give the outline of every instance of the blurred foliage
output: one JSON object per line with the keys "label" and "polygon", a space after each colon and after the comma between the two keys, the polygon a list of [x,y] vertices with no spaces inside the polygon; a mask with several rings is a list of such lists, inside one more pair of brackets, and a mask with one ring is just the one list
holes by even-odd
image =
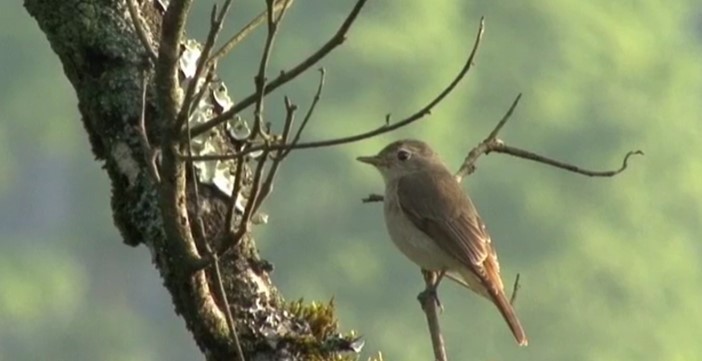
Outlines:
{"label": "blurred foliage", "polygon": [[[353,145],[297,153],[283,167],[275,193],[265,207],[272,216],[270,224],[255,231],[263,254],[276,264],[275,278],[288,299],[326,300],[334,296],[342,328],[358,330],[367,340],[362,360],[382,352],[384,360],[427,360],[432,356],[425,321],[415,297],[423,285],[419,271],[396,252],[385,233],[380,206],[361,204],[360,198],[382,189],[379,175],[353,160],[356,155],[375,153],[383,144],[400,137],[419,137],[434,145],[448,163],[457,167],[467,151],[487,134],[519,91],[525,96],[502,136],[507,142],[589,168],[618,168],[625,151],[642,148],[647,156],[632,159],[629,170],[612,179],[591,179],[496,154],[480,159],[477,172],[465,182],[491,231],[499,252],[506,284],[519,272],[523,280],[516,306],[530,338],[530,347],[518,349],[496,310],[489,303],[447,282],[441,289],[444,333],[451,360],[692,360],[702,353],[700,337],[702,284],[700,235],[702,231],[702,124],[702,5],[697,1],[512,1],[368,2],[346,44],[322,63],[328,70],[327,88],[305,139],[318,139],[358,132],[380,125],[389,111],[398,120],[424,105],[452,79],[470,49],[481,14],[486,17],[486,34],[474,68],[460,87],[426,119],[399,132]],[[0,57],[0,117],[0,239],[0,360],[181,360],[202,359],[151,266],[147,249],[124,247],[110,219],[108,179],[93,160],[76,108],[77,100],[45,38],[17,1],[0,4],[0,39],[5,49]],[[298,1],[286,20],[273,53],[272,75],[302,59],[336,29],[352,1]],[[262,39],[258,32],[220,65],[231,92],[239,98],[251,92]],[[268,98],[269,120],[280,125],[284,93],[304,107],[313,95],[318,74],[311,72]],[[226,31],[230,34],[263,4],[239,1]],[[209,2],[200,2],[191,19],[192,35],[205,35]]]}

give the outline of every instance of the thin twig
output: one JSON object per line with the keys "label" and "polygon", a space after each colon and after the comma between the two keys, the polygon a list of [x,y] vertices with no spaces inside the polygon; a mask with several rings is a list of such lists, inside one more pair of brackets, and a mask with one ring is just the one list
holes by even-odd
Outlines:
{"label": "thin twig", "polygon": [[516,300],[517,294],[520,287],[520,282],[519,284],[520,279],[520,275],[521,274],[517,273],[513,287],[512,294],[510,299],[510,303],[513,307]]}
{"label": "thin twig", "polygon": [[263,127],[264,89],[267,81],[266,74],[272,48],[277,32],[278,26],[284,15],[286,6],[280,12],[277,17],[274,17],[273,4],[273,0],[266,0],[267,12],[267,35],[264,47],[259,64],[258,72],[254,79],[256,95],[256,99],[254,113],[254,123],[253,128],[249,136],[249,140],[252,140],[260,134],[266,140],[268,135],[262,131]]}
{"label": "thin twig", "polygon": [[[325,83],[325,78],[326,72],[324,68],[319,68],[320,76],[318,85],[317,90],[301,124],[292,140],[290,144],[294,146],[294,145],[298,144],[302,134],[315,109],[317,104],[321,98],[321,94]],[[287,157],[292,150],[291,148],[284,150],[282,157]]]}
{"label": "thin twig", "polygon": [[[225,0],[222,10],[218,13],[216,3],[212,9],[210,19],[210,29],[205,44],[198,60],[195,73],[188,86],[178,115],[177,126],[180,128],[187,121],[190,114],[191,105],[193,105],[194,96],[200,79],[205,69],[208,68],[212,69],[214,65],[210,65],[207,61],[218,36],[222,29],[222,25],[231,6],[231,0]],[[206,81],[201,87],[207,88],[209,84]]]}
{"label": "thin twig", "polygon": [[188,120],[189,122],[189,117],[197,108],[200,102],[209,89],[209,87],[212,82],[214,78],[214,68],[209,66],[208,71],[202,86],[196,94],[190,103],[190,107],[188,115]]}
{"label": "thin twig", "polygon": [[[259,193],[254,206],[252,214],[256,214],[256,213],[263,202],[272,190],[275,177],[280,165],[285,157],[282,150],[278,150],[273,158],[273,161],[269,169],[264,182]],[[287,143],[294,120],[294,116],[297,106],[291,102],[287,95],[284,100],[286,111],[286,117],[281,138],[281,143]]]}
{"label": "thin twig", "polygon": [[242,238],[249,232],[250,224],[250,220],[253,214],[253,210],[260,190],[261,183],[264,167],[269,155],[270,151],[266,149],[264,149],[261,155],[254,173],[253,181],[250,190],[249,195],[243,214],[239,223],[237,231],[232,235],[233,243],[223,242],[217,252],[218,254],[222,254],[235,245],[239,243]]}
{"label": "thin twig", "polygon": [[139,135],[140,142],[144,151],[144,157],[149,173],[156,183],[160,183],[160,177],[157,164],[158,150],[151,145],[148,136],[146,125],[146,116],[145,112],[146,106],[146,97],[148,82],[145,70],[142,74],[142,85],[141,108],[139,123],[137,127],[137,131]]}
{"label": "thin twig", "polygon": [[[357,17],[367,0],[358,0],[356,4],[344,22],[335,34],[318,50],[293,68],[286,72],[282,72],[279,76],[266,84],[264,88],[264,96],[281,86],[292,80],[315,64],[329,53],[340,45],[345,41],[347,32]],[[255,103],[257,98],[257,93],[253,93],[240,101],[231,108],[218,116],[204,123],[193,128],[193,136],[197,136],[231,119],[239,112]],[[264,148],[258,148],[259,151]]]}
{"label": "thin twig", "polygon": [[[482,17],[474,45],[469,56],[462,69],[448,86],[435,98],[420,110],[408,117],[398,122],[391,124],[382,126],[374,130],[350,136],[326,140],[294,144],[275,144],[268,146],[267,150],[292,149],[301,149],[325,147],[355,142],[389,132],[405,126],[430,114],[432,109],[446,97],[458,84],[472,67],[473,61],[482,38],[484,30],[484,20]],[[239,158],[248,153],[264,149],[265,146],[255,146],[236,154],[220,155],[208,155],[195,157],[194,160],[200,161],[205,160],[222,160]],[[215,120],[215,119],[206,123],[201,125],[201,127]]]}
{"label": "thin twig", "polygon": [[379,194],[371,194],[364,198],[362,200],[363,203],[382,202],[384,201],[384,196]]}
{"label": "thin twig", "polygon": [[136,0],[127,0],[128,10],[138,36],[149,58],[155,63],[157,59],[157,55],[152,46],[151,45],[150,40],[145,30],[143,22],[136,4]]}
{"label": "thin twig", "polygon": [[241,158],[236,160],[237,162],[235,173],[235,177],[234,184],[228,206],[226,217],[227,226],[226,231],[227,234],[233,231],[235,224],[235,218],[236,204],[239,197],[240,192],[243,179],[243,166],[245,162],[243,158]]}
{"label": "thin twig", "polygon": [[[266,9],[247,24],[221,47],[216,51],[212,55],[208,62],[211,64],[216,63],[223,57],[225,56],[244,39],[256,28],[264,22],[267,18],[268,10]],[[281,11],[286,10],[291,6],[294,0],[276,0],[273,9],[274,15]]]}
{"label": "thin twig", "polygon": [[[207,256],[212,259],[214,267],[214,282],[218,288],[219,297],[221,298],[228,327],[233,338],[239,361],[245,361],[245,359],[236,328],[236,324],[233,316],[226,292],[223,285],[219,263],[219,257],[212,249],[206,237],[200,202],[197,175],[193,160],[188,162],[188,167],[190,171],[194,197],[195,207],[195,214],[197,221],[196,227],[198,235],[197,235],[204,247]],[[189,136],[187,150],[189,156],[192,156],[192,143],[190,122],[186,120],[186,130]]]}
{"label": "thin twig", "polygon": [[644,151],[640,150],[631,151],[627,152],[623,159],[621,167],[615,170],[596,171],[584,169],[574,165],[555,160],[533,153],[529,151],[501,144],[498,144],[490,151],[498,153],[507,154],[517,157],[534,161],[579,174],[594,177],[612,177],[624,171],[628,166],[628,160],[631,155],[644,155]]}
{"label": "thin twig", "polygon": [[227,319],[227,323],[229,327],[229,330],[233,338],[238,360],[241,361],[246,361],[244,355],[240,340],[236,329],[236,325],[229,305],[228,298],[223,285],[218,256],[214,253],[212,253],[214,270],[215,270],[215,283],[218,287],[220,296],[221,296],[225,314]]}
{"label": "thin twig", "polygon": [[503,117],[498,123],[491,133],[488,135],[488,139],[495,139],[500,131],[512,115],[523,94],[519,93]]}
{"label": "thin twig", "polygon": [[438,316],[440,307],[438,300],[437,289],[438,284],[437,273],[430,271],[422,270],[426,286],[424,291],[417,297],[425,314],[431,338],[435,361],[447,361],[447,357],[443,337],[441,332],[439,320]]}

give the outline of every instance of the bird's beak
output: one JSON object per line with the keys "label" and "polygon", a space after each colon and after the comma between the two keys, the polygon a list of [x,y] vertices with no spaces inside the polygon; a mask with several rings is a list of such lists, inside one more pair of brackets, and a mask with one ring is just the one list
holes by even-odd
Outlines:
{"label": "bird's beak", "polygon": [[376,156],[360,156],[362,157],[357,157],[357,160],[363,163],[369,164],[377,167],[380,166],[384,165],[385,162],[380,157]]}

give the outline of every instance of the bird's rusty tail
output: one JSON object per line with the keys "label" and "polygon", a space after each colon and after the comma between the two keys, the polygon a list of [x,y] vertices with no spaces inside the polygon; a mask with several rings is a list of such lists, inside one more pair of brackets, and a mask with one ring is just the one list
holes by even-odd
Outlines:
{"label": "bird's rusty tail", "polygon": [[460,277],[456,274],[448,274],[448,277],[467,287],[475,292],[491,301],[497,308],[507,323],[517,342],[521,346],[526,346],[528,342],[525,332],[511,304],[505,295],[502,284],[498,273],[491,268],[488,268],[486,274],[480,275],[467,269],[459,273]]}
{"label": "bird's rusty tail", "polygon": [[491,292],[490,298],[498,309],[507,323],[515,338],[520,346],[526,346],[528,342],[525,332],[512,306],[502,290],[494,290],[498,292]]}

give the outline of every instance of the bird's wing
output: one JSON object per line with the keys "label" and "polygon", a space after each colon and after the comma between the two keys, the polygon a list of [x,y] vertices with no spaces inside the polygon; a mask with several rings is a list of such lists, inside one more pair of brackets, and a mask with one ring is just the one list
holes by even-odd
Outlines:
{"label": "bird's wing", "polygon": [[473,204],[452,175],[448,172],[433,171],[415,173],[410,176],[403,177],[398,182],[397,190],[400,205],[403,211],[415,226],[437,242],[441,249],[450,254],[469,268],[475,273],[486,288],[494,288],[503,289],[496,254],[484,224],[478,215]]}

